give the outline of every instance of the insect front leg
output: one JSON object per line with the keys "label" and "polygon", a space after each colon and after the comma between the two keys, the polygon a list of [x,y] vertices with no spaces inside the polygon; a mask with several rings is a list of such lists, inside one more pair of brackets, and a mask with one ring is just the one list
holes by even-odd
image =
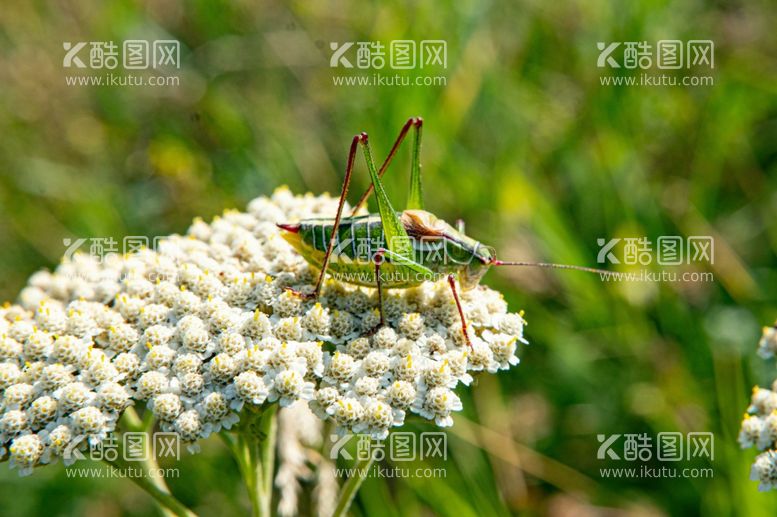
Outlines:
{"label": "insect front leg", "polygon": [[472,349],[472,344],[468,334],[468,327],[459,296],[457,290],[455,283],[455,275],[451,274],[448,277],[448,282],[450,286],[461,320],[462,324],[462,331],[465,338],[466,342],[470,349]]}
{"label": "insect front leg", "polygon": [[326,273],[334,247],[335,240],[336,240],[344,206],[352,175],[355,157],[357,152],[358,146],[361,139],[361,135],[356,135],[353,139],[350,148],[346,167],[344,180],[340,196],[336,215],[328,245],[321,266],[321,270],[313,293],[303,293],[293,289],[288,289],[293,293],[307,299],[312,298],[317,298],[320,294]]}

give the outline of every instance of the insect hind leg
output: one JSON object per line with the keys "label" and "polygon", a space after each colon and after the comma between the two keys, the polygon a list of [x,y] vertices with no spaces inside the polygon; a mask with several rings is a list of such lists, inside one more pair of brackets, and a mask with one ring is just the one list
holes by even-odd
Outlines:
{"label": "insect hind leg", "polygon": [[[382,178],[405,138],[412,127],[416,133],[416,146],[415,144],[412,160],[412,170],[416,171],[420,174],[419,152],[420,148],[420,132],[424,120],[420,117],[410,117],[405,123],[401,129],[389,153],[385,159],[378,172],[378,177]],[[351,215],[356,215],[361,207],[372,193],[375,186],[371,184],[366,190],[353,207]]]}
{"label": "insect hind leg", "polygon": [[466,319],[456,287],[455,282],[455,275],[452,274],[448,276],[448,281],[461,319],[462,327],[462,332],[469,348],[472,349],[472,344],[468,334],[468,327]]}

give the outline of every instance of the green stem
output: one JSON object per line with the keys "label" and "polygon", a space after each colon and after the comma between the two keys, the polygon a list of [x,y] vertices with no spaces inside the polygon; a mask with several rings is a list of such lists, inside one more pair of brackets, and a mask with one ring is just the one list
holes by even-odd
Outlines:
{"label": "green stem", "polygon": [[246,412],[240,426],[234,433],[223,431],[219,434],[234,456],[248,493],[253,517],[271,517],[271,509],[274,467],[277,426],[276,419],[277,405],[272,405],[259,414],[251,411]]}
{"label": "green stem", "polygon": [[135,432],[143,430],[143,423],[134,407],[127,407],[121,417],[120,423],[126,430]]}
{"label": "green stem", "polygon": [[[154,476],[142,475],[144,476],[130,476],[131,481],[151,496],[160,506],[166,515],[174,515],[180,517],[196,517],[196,514],[190,510],[182,503],[172,495],[163,480]],[[111,460],[103,459],[105,463],[118,469],[128,469],[133,467],[129,463],[122,460]],[[144,474],[148,474],[148,467],[144,465]],[[140,462],[144,464],[147,462]]]}
{"label": "green stem", "polygon": [[344,485],[339,496],[337,505],[332,517],[340,517],[344,516],[350,507],[357,492],[363,482],[366,478],[374,461],[374,457],[362,460],[355,466],[354,473],[347,481]]}
{"label": "green stem", "polygon": [[256,485],[256,472],[251,469],[250,450],[243,431],[238,431],[234,437],[229,431],[221,431],[220,436],[233,455],[238,466],[239,471],[246,488],[251,506],[252,512],[252,516],[257,517],[259,516],[260,503],[258,497],[258,493],[254,488]]}
{"label": "green stem", "polygon": [[277,420],[276,416],[278,408],[277,404],[272,404],[262,415],[259,432],[258,449],[258,461],[255,468],[262,472],[261,482],[263,480],[263,486],[257,485],[257,489],[262,491],[261,501],[262,503],[262,517],[271,517],[271,506],[273,490],[274,473],[275,453],[277,433]]}
{"label": "green stem", "polygon": [[[122,460],[104,461],[117,468],[126,468],[137,465],[143,469],[144,475],[139,477],[135,476],[129,477],[135,484],[152,496],[159,505],[162,513],[168,516],[195,516],[196,514],[190,510],[173,495],[163,477],[151,473],[159,473],[159,465],[152,452],[150,440],[146,439],[145,444],[144,460],[136,462],[132,465]],[[148,411],[146,417],[143,421],[133,407],[126,409],[122,416],[121,423],[125,430],[137,432],[144,431],[149,435],[153,426],[153,419]],[[123,449],[119,446],[119,452],[123,458]]]}

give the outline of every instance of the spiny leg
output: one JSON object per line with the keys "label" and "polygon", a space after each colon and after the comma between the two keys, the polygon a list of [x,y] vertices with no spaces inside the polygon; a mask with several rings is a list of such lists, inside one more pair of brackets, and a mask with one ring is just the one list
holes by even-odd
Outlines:
{"label": "spiny leg", "polygon": [[378,298],[378,302],[380,319],[379,323],[374,327],[366,332],[365,336],[371,336],[377,332],[381,328],[385,325],[385,316],[382,284],[380,272],[381,265],[383,264],[387,250],[384,248],[379,248],[376,252],[373,258],[375,265],[375,274]]}
{"label": "spiny leg", "polygon": [[466,342],[470,349],[472,349],[472,344],[469,337],[468,332],[468,328],[466,320],[460,300],[455,284],[455,276],[452,274],[448,276],[448,282],[450,286],[461,320],[462,324],[462,331],[465,338]]}
{"label": "spiny leg", "polygon": [[382,261],[376,260],[375,265],[375,272],[376,278],[378,299],[380,319],[379,326],[385,326],[385,317],[383,301],[383,292],[381,279],[380,272],[380,268]]}
{"label": "spiny leg", "polygon": [[[416,131],[416,149],[413,154],[413,167],[416,167],[416,161],[420,160],[418,150],[420,147],[420,133],[423,122],[423,119],[419,117],[410,117],[403,126],[392,147],[388,155],[381,166],[378,172],[379,178],[382,178],[395,155],[399,147],[405,138],[411,127],[414,127]],[[351,215],[355,215],[373,191],[375,186],[371,183],[370,185],[354,206]],[[420,169],[420,164],[417,165]]]}
{"label": "spiny leg", "polygon": [[353,139],[350,148],[346,167],[344,180],[340,196],[336,215],[326,252],[321,266],[321,270],[313,293],[307,294],[291,289],[292,292],[304,298],[317,298],[320,294],[333,249],[341,219],[344,206],[352,175],[355,157],[359,143],[362,137],[361,135],[356,135]]}
{"label": "spiny leg", "polygon": [[412,260],[397,254],[388,249],[380,247],[376,252],[373,258],[375,265],[376,284],[378,293],[378,298],[380,317],[380,323],[365,334],[372,335],[386,323],[384,306],[383,291],[383,283],[381,277],[381,266],[386,262],[391,263],[397,267],[396,273],[406,275],[407,280],[412,280],[414,274],[417,280],[419,275],[423,278],[431,279],[435,274],[424,265],[417,263]]}

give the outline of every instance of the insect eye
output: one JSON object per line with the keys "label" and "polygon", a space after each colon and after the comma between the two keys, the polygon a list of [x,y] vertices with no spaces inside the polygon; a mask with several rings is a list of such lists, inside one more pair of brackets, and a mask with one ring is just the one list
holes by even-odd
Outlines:
{"label": "insect eye", "polygon": [[496,251],[494,247],[482,245],[478,250],[478,257],[483,264],[488,264],[493,262],[496,258]]}

